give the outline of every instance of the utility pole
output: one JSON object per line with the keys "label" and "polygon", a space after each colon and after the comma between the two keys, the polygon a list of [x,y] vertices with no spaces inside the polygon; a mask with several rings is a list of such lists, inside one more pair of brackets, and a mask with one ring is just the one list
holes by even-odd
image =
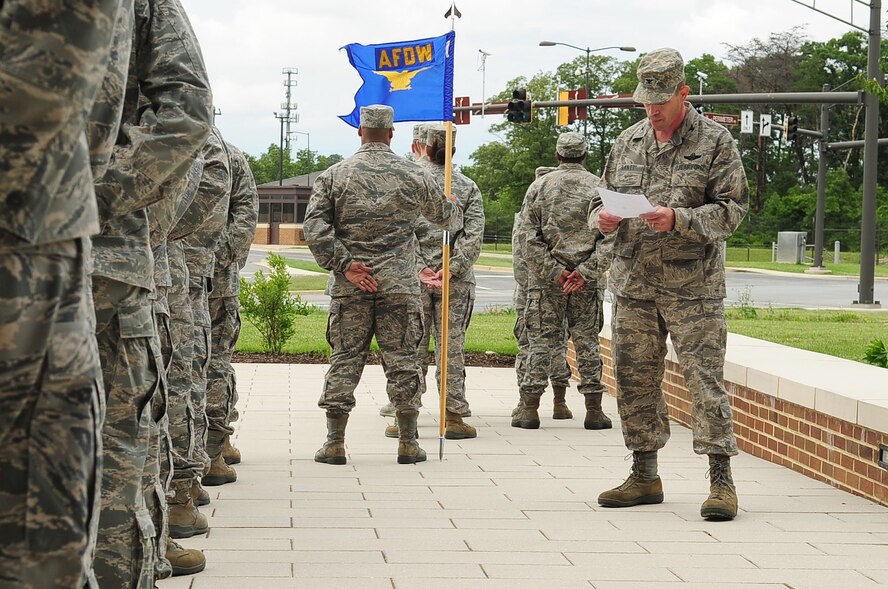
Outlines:
{"label": "utility pole", "polygon": [[[825,221],[825,202],[827,167],[827,159],[829,124],[829,112],[831,105],[827,104],[821,104],[821,113],[820,129],[821,137],[818,142],[819,157],[817,183],[817,199],[815,219],[815,244],[812,268],[808,270],[813,273],[823,273],[828,272],[823,265],[823,256]],[[828,83],[822,86],[823,92],[827,92],[832,89]]]}

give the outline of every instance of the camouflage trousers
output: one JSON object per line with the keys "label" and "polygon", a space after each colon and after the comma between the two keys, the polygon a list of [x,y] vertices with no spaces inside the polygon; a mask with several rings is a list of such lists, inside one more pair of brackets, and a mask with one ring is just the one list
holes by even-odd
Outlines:
{"label": "camouflage trousers", "polygon": [[181,256],[181,246],[176,242],[172,242],[169,252],[171,266],[177,261],[181,263],[180,271],[168,293],[168,299],[170,314],[170,329],[171,351],[167,377],[169,393],[168,413],[173,465],[172,472],[171,490],[190,488],[194,481],[199,481],[203,471],[204,464],[196,450],[195,417],[196,413],[192,404],[192,370],[194,343],[194,331],[193,314],[189,293],[187,274],[184,265],[184,258],[177,260],[173,258],[177,251]]}
{"label": "camouflage trousers", "polygon": [[692,400],[693,450],[699,454],[737,455],[738,451],[733,431],[732,413],[728,397],[723,385],[723,370],[727,331],[722,300],[682,300],[668,299],[652,301],[617,297],[613,303],[612,334],[618,404],[626,447],[634,451],[652,451],[663,448],[670,436],[667,406],[661,386],[665,371],[666,343],[667,334],[671,336]]}
{"label": "camouflage trousers", "polygon": [[[445,405],[448,411],[462,415],[470,410],[465,394],[465,367],[464,354],[465,336],[471,319],[475,296],[475,284],[453,281],[450,285],[448,328],[447,400]],[[440,395],[441,369],[441,356],[442,312],[443,292],[438,289],[428,289],[423,285],[422,299],[425,329],[419,348],[419,361],[421,373],[420,396],[425,393],[426,387],[427,362],[429,339],[434,333],[436,366],[436,377]]]}
{"label": "camouflage trousers", "polygon": [[240,307],[238,296],[209,298],[209,307],[212,324],[212,351],[207,376],[207,406],[206,410],[209,427],[207,446],[207,452],[211,460],[221,454],[224,437],[234,432],[230,425],[236,415],[235,404],[237,400],[235,371],[230,363],[241,328]]}
{"label": "camouflage trousers", "polygon": [[420,388],[420,373],[417,360],[419,347],[423,334],[423,313],[421,300],[417,295],[399,294],[380,294],[373,296],[356,296],[336,297],[331,300],[327,331],[327,340],[331,348],[330,367],[325,378],[324,388],[318,406],[332,413],[349,413],[355,406],[354,391],[358,384],[366,362],[372,338],[376,336],[387,381],[387,392],[390,402],[399,410],[415,408]]}
{"label": "camouflage trousers", "polygon": [[602,366],[600,356],[599,335],[603,319],[603,293],[599,289],[586,287],[581,291],[564,296],[559,287],[549,289],[535,289],[528,292],[524,321],[529,351],[526,369],[520,387],[521,395],[541,395],[546,388],[552,368],[565,344],[565,332],[573,341],[580,380],[578,390],[581,394],[604,393],[605,388],[601,381]]}
{"label": "camouflage trousers", "polygon": [[[519,389],[524,378],[527,368],[529,353],[529,343],[525,326],[526,299],[527,293],[522,287],[518,285],[513,296],[513,303],[516,313],[516,319],[513,332],[517,342],[518,350],[515,362],[516,378]],[[567,362],[567,332],[565,328],[561,345],[554,350],[552,356],[552,363],[549,368],[548,377],[549,381],[553,387],[558,386],[567,388],[572,374]]]}
{"label": "camouflage trousers", "polygon": [[106,402],[106,416],[102,431],[103,449],[103,466],[102,503],[94,570],[102,589],[153,588],[154,581],[156,531],[148,507],[156,497],[144,492],[145,479],[157,480],[159,471],[149,472],[147,468],[158,469],[158,463],[148,458],[151,437],[152,401],[163,386],[159,345],[154,322],[153,307],[147,290],[102,277],[93,276],[93,292],[96,315],[96,336],[102,365]]}
{"label": "camouflage trousers", "polygon": [[200,473],[200,477],[208,472],[210,465],[210,458],[207,452],[208,421],[207,416],[207,376],[212,347],[212,323],[208,304],[209,278],[190,274],[189,281],[189,296],[191,303],[194,323],[193,334],[193,350],[191,376],[191,402],[194,413],[193,421],[194,441],[194,455],[203,465]]}
{"label": "camouflage trousers", "polygon": [[0,587],[7,589],[98,588],[91,566],[98,522],[101,479],[101,424],[104,408],[90,279],[87,271],[90,243],[87,238],[44,245],[8,248],[0,246],[0,394]]}

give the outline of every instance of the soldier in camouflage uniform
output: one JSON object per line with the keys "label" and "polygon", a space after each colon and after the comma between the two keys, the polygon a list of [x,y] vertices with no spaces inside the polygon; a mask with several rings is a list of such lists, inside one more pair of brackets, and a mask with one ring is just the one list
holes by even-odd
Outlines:
{"label": "soldier in camouflage uniform", "polygon": [[240,452],[231,445],[229,437],[233,432],[230,424],[236,417],[235,405],[237,398],[235,373],[230,361],[240,332],[239,272],[246,262],[258,218],[258,194],[253,176],[242,152],[231,144],[227,144],[231,163],[231,190],[225,227],[215,251],[213,289],[209,297],[209,306],[212,322],[212,348],[207,377],[207,416],[209,424],[207,451],[211,461],[217,460],[220,454],[226,464],[240,463]]}
{"label": "soldier in camouflage uniform", "polygon": [[212,347],[212,323],[208,298],[212,287],[215,259],[214,250],[225,229],[228,213],[231,184],[231,155],[218,129],[214,127],[209,144],[214,144],[219,154],[215,156],[205,154],[205,175],[196,198],[201,200],[208,206],[212,203],[212,212],[208,219],[192,233],[183,239],[185,258],[189,279],[189,294],[191,302],[194,329],[191,386],[191,395],[194,418],[195,447],[204,463],[201,482],[205,486],[216,486],[236,481],[237,474],[219,455],[212,460],[206,449],[208,429],[207,410],[207,377]]}
{"label": "soldier in camouflage uniform", "polygon": [[[529,346],[525,325],[525,314],[528,282],[527,269],[521,237],[521,213],[515,213],[512,236],[513,273],[517,285],[513,294],[513,304],[516,314],[516,319],[513,331],[518,347],[515,363],[516,377],[519,390],[527,368],[527,360],[529,356]],[[549,369],[549,381],[553,390],[553,419],[571,419],[573,415],[566,404],[566,393],[571,376],[571,370],[567,363],[567,335],[565,330],[562,345],[554,350],[552,357],[553,362]],[[552,167],[540,166],[534,171],[536,179],[556,169]],[[516,415],[524,405],[519,393],[519,403],[512,412],[512,416]]]}
{"label": "soldier in camouflage uniform", "polygon": [[132,32],[124,30],[132,9],[119,0],[43,3],[26,0],[6,0],[0,3],[0,182],[0,350],[0,369],[4,376],[0,400],[0,586],[11,589],[97,588],[92,566],[101,481],[101,423],[104,406],[89,279],[90,235],[100,229],[90,166],[99,173],[107,163],[117,130],[119,111],[108,117],[106,133],[86,135],[89,114],[100,89],[111,87],[120,70],[126,71],[126,59],[108,59],[115,50],[127,55]]}
{"label": "soldier in camouflage uniform", "polygon": [[420,214],[439,226],[458,231],[463,220],[460,208],[446,198],[434,179],[421,167],[394,154],[389,147],[393,131],[393,110],[389,106],[375,105],[361,108],[359,133],[362,145],[355,155],[329,168],[315,182],[304,225],[306,240],[319,265],[334,272],[327,292],[332,296],[327,334],[332,356],[319,406],[327,411],[328,440],[314,457],[316,461],[331,464],[346,464],[344,437],[348,416],[355,403],[354,392],[363,370],[372,337],[376,336],[382,355],[389,399],[396,408],[400,432],[398,463],[414,463],[427,459],[416,440],[416,400],[419,390],[418,346],[424,332],[419,283],[415,270],[415,228]]}
{"label": "soldier in camouflage uniform", "polygon": [[596,230],[590,230],[587,223],[590,205],[597,192],[599,178],[585,169],[586,147],[584,138],[576,133],[562,133],[556,143],[557,169],[533,182],[528,189],[521,212],[519,240],[523,245],[528,274],[528,290],[524,320],[529,346],[527,365],[520,388],[524,405],[512,419],[512,427],[535,429],[540,425],[538,410],[540,398],[546,387],[551,367],[564,342],[565,327],[574,344],[580,381],[578,389],[585,399],[586,413],[584,424],[585,429],[607,429],[612,424],[601,409],[601,401],[605,388],[601,381],[601,365],[598,335],[602,325],[603,286],[600,282],[603,266],[597,247],[603,236]]}
{"label": "soldier in camouflage uniform", "polygon": [[656,454],[670,436],[667,408],[662,389],[667,333],[671,338],[692,397],[694,452],[709,455],[711,491],[700,512],[707,519],[732,519],[737,514],[737,497],[730,470],[730,456],[739,453],[732,429],[732,412],[723,381],[726,328],[723,307],[725,280],[721,246],[741,222],[748,208],[748,187],[740,155],[728,130],[698,114],[685,100],[690,90],[685,82],[683,58],[673,48],[649,52],[639,62],[634,100],[645,105],[648,118],[625,130],[616,141],[605,168],[606,186],[621,192],[647,195],[656,210],[637,219],[621,219],[597,205],[589,222],[606,234],[615,233],[609,287],[615,295],[613,310],[613,350],[618,403],[626,445],[635,457],[629,478],[620,486],[598,496],[600,505],[616,507],[663,502],[662,484],[657,472]]}
{"label": "soldier in camouflage uniform", "polygon": [[[205,567],[205,558],[200,550],[186,549],[170,539],[169,528],[169,511],[165,496],[169,492],[175,461],[173,454],[174,449],[170,435],[169,418],[173,410],[169,396],[169,376],[175,351],[171,331],[169,300],[169,292],[172,286],[172,279],[168,254],[168,237],[170,231],[193,201],[201,178],[204,162],[199,156],[193,163],[187,174],[185,183],[171,188],[175,197],[165,199],[149,207],[148,212],[152,249],[155,261],[155,293],[154,306],[155,322],[159,337],[162,363],[161,369],[167,386],[162,399],[155,397],[153,404],[163,403],[164,412],[153,408],[155,415],[160,415],[160,419],[152,424],[149,452],[149,464],[156,454],[160,462],[158,484],[163,497],[161,514],[156,510],[151,514],[157,532],[157,544],[158,556],[165,555],[158,563],[165,563],[173,576],[197,573]],[[152,491],[151,482],[147,480],[146,495]]]}
{"label": "soldier in camouflage uniform", "polygon": [[[137,0],[134,4],[135,18],[134,35],[120,129],[109,168],[95,183],[102,224],[101,233],[93,238],[93,294],[97,320],[96,333],[103,371],[107,408],[103,429],[104,475],[95,569],[101,588],[154,587],[157,533],[150,512],[163,511],[162,498],[157,492],[144,493],[144,488],[157,489],[159,462],[148,459],[152,423],[162,420],[164,376],[153,310],[154,270],[147,211],[149,205],[176,196],[172,187],[180,185],[208,131],[211,117],[211,95],[198,45],[178,0]],[[152,408],[156,394],[162,400]]]}
{"label": "soldier in camouflage uniform", "polygon": [[[463,228],[451,235],[451,271],[448,330],[448,367],[445,436],[449,439],[463,439],[477,437],[476,429],[463,421],[462,417],[472,414],[465,396],[464,344],[466,331],[470,322],[475,298],[475,281],[473,266],[480,254],[485,222],[481,193],[476,184],[455,170],[452,174],[452,193],[463,211]],[[442,246],[443,232],[424,219],[420,219],[415,232],[418,244],[417,265],[421,285],[425,328],[421,343],[419,360],[422,371],[420,397],[426,390],[427,355],[429,338],[434,333],[436,348],[436,377],[440,386],[440,373],[442,282]],[[444,173],[446,128],[442,125],[428,125],[425,129],[426,160],[429,170],[440,186],[444,186]],[[452,139],[455,147],[455,128]]]}

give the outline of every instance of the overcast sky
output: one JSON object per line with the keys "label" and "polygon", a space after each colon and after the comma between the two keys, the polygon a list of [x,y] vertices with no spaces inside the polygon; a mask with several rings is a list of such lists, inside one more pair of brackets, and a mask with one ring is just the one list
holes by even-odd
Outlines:
{"label": "overcast sky", "polygon": [[[240,0],[182,0],[197,33],[210,76],[217,107],[223,112],[216,122],[226,138],[254,156],[265,151],[270,143],[279,143],[280,125],[273,115],[285,100],[282,67],[299,68],[292,101],[298,103],[299,123],[292,128],[311,135],[297,134],[294,149],[304,149],[309,139],[313,152],[351,155],[360,143],[355,130],[336,117],[351,112],[360,80],[340,47],[350,43],[370,44],[403,41],[439,35],[450,29],[450,22],[442,17],[451,4],[448,0]],[[491,53],[486,68],[487,95],[501,91],[514,77],[550,70],[582,53],[566,47],[538,47],[543,39],[594,48],[615,45],[633,45],[641,52],[664,46],[676,47],[688,61],[707,52],[724,59],[724,43],[739,44],[802,24],[809,39],[823,41],[843,35],[849,27],[788,0],[674,0],[658,2],[647,0],[506,0],[461,0],[456,4],[463,16],[456,21],[455,96],[470,96],[473,102],[481,102],[483,74],[479,70],[479,49]],[[487,129],[502,116],[473,117],[471,125],[459,127],[456,164],[468,163],[467,157],[479,145],[497,139]],[[818,0],[817,7],[867,27],[869,10],[852,0]],[[411,123],[398,123],[392,147],[400,155],[409,152]],[[614,57],[631,59],[634,55],[608,50]]]}

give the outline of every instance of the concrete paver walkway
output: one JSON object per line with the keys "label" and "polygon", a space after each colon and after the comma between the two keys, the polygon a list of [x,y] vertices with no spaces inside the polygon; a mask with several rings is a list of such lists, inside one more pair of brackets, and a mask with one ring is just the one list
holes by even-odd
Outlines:
{"label": "concrete paver walkway", "polygon": [[611,397],[604,402],[617,428],[598,432],[582,430],[583,402],[574,388],[568,393],[575,420],[552,421],[550,395],[543,396],[542,429],[531,432],[510,427],[509,415],[517,397],[512,369],[468,368],[467,382],[478,439],[445,442],[445,460],[439,463],[436,401],[427,393],[420,419],[420,441],[430,460],[418,465],[396,465],[397,441],[382,436],[387,420],[377,413],[387,400],[381,367],[367,367],[357,392],[358,403],[346,430],[349,461],[345,466],[316,464],[312,457],[326,435],[323,413],[316,406],[326,365],[237,365],[240,417],[235,442],[245,456],[235,484],[209,488],[213,502],[204,509],[212,527],[207,537],[182,540],[184,546],[204,549],[209,564],[202,574],[159,582],[160,589],[392,588],[397,589],[509,588],[684,589],[844,589],[888,586],[888,509],[745,454],[732,461],[742,510],[735,522],[708,523],[699,517],[699,506],[708,493],[706,458],[692,454],[690,431],[674,425],[672,439],[660,455],[660,473],[664,480],[665,503],[617,510],[597,506],[598,493],[623,481],[630,468]]}

